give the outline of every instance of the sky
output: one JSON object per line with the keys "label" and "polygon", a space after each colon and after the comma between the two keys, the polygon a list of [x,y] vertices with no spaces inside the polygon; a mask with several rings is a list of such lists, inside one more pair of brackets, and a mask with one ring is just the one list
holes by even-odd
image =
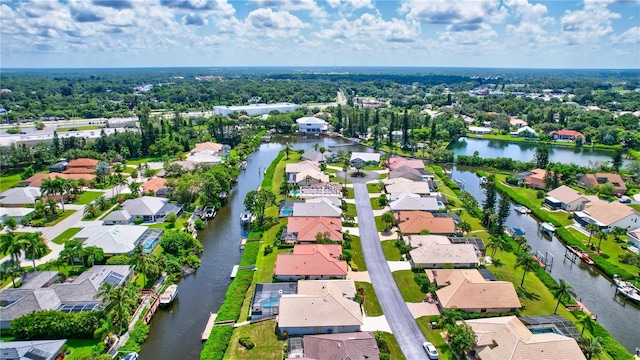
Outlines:
{"label": "sky", "polygon": [[482,0],[247,0],[0,0],[0,68],[92,68],[133,67],[321,66],[487,67],[494,68],[640,68],[640,0],[584,0],[578,1]]}

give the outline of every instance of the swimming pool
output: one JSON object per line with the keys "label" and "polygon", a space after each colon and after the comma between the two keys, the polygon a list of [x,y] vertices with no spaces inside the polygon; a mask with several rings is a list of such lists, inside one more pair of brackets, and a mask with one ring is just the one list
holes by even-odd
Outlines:
{"label": "swimming pool", "polygon": [[281,215],[284,216],[292,216],[293,212],[293,207],[286,207],[281,210]]}
{"label": "swimming pool", "polygon": [[266,299],[260,302],[260,306],[265,309],[269,309],[275,307],[279,305],[279,302],[280,298],[278,297],[271,297],[273,298]]}
{"label": "swimming pool", "polygon": [[300,190],[292,190],[288,193],[290,193],[290,196],[300,196],[301,192]]}
{"label": "swimming pool", "polygon": [[158,236],[153,238],[150,238],[146,239],[144,243],[142,245],[143,250],[148,251],[146,252],[152,251],[159,240]]}

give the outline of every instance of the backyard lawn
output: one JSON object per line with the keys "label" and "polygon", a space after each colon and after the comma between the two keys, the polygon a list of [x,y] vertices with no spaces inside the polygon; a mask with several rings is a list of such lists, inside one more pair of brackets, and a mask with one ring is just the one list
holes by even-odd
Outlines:
{"label": "backyard lawn", "polygon": [[68,356],[65,356],[65,359],[70,360],[82,359],[89,358],[92,354],[92,348],[100,342],[100,340],[90,339],[68,339],[66,343],[67,348],[67,352],[71,352]]}
{"label": "backyard lawn", "polygon": [[366,264],[363,255],[360,238],[357,236],[351,235],[351,249],[347,250],[350,251],[352,255],[352,261],[357,267],[357,271],[367,271]]}
{"label": "backyard lawn", "polygon": [[390,359],[395,360],[404,360],[405,358],[393,334],[385,332],[378,331],[375,335],[380,334],[382,338],[388,346],[390,353]]}
{"label": "backyard lawn", "polygon": [[[235,328],[226,353],[224,358],[233,359],[253,359],[268,360],[266,359],[281,360],[283,357],[283,350],[286,342],[282,340],[278,340],[276,333],[276,320],[269,320],[258,323]],[[249,337],[256,346],[249,350],[239,344],[240,337]]]}
{"label": "backyard lawn", "polygon": [[399,250],[395,245],[395,241],[393,240],[384,240],[386,241],[381,241],[381,244],[383,252],[387,261],[399,261],[403,260],[402,255]]}
{"label": "backyard lawn", "polygon": [[379,210],[383,208],[380,204],[379,202],[379,198],[370,198],[370,202],[373,210]]}
{"label": "backyard lawn", "polygon": [[21,180],[21,176],[20,172],[15,174],[1,177],[0,180],[0,192],[2,192],[17,185],[22,179]]}
{"label": "backyard lawn", "polygon": [[93,201],[97,198],[102,195],[104,195],[104,193],[99,191],[83,191],[78,198],[73,204],[84,205],[88,204]]}
{"label": "backyard lawn", "polygon": [[449,347],[444,340],[440,334],[444,330],[440,329],[432,329],[429,327],[429,323],[436,320],[438,316],[429,317],[425,316],[426,317],[421,317],[415,320],[420,328],[428,341],[432,343],[436,348],[439,354],[439,359],[443,360],[456,359]]}
{"label": "backyard lawn", "polygon": [[356,289],[363,288],[364,292],[364,301],[363,306],[366,316],[379,316],[384,315],[380,305],[372,284],[365,282],[355,282]]}
{"label": "backyard lawn", "polygon": [[53,242],[60,245],[64,244],[66,241],[70,239],[82,229],[80,228],[69,228],[52,240],[52,242]]}
{"label": "backyard lawn", "polygon": [[349,216],[354,217],[354,219],[357,215],[356,205],[354,204],[347,203],[346,206],[346,215]]}
{"label": "backyard lawn", "polygon": [[420,291],[420,288],[414,280],[414,273],[410,270],[403,270],[399,271],[396,271],[392,273],[398,287],[403,298],[407,302],[421,302],[424,300],[425,294]]}

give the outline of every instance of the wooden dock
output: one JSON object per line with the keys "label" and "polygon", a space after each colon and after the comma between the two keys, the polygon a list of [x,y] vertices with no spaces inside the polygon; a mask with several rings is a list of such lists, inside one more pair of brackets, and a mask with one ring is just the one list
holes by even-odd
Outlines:
{"label": "wooden dock", "polygon": [[244,250],[245,247],[247,242],[247,238],[243,238],[240,244],[240,250]]}
{"label": "wooden dock", "polygon": [[230,276],[231,279],[234,279],[237,275],[239,269],[239,265],[234,265]]}
{"label": "wooden dock", "polygon": [[217,313],[210,313],[210,316],[208,320],[204,330],[201,334],[201,339],[203,342],[208,340],[209,337],[213,328],[215,320],[217,316]]}

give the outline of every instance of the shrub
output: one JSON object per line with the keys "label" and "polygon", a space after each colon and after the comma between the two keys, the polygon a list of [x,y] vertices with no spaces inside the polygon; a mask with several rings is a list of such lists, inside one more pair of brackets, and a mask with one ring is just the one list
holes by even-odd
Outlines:
{"label": "shrub", "polygon": [[194,223],[194,226],[196,230],[204,230],[205,226],[205,222],[204,221],[200,219],[196,219]]}
{"label": "shrub", "polygon": [[249,350],[255,347],[255,344],[250,337],[246,336],[239,338],[239,343],[244,347]]}
{"label": "shrub", "polygon": [[117,255],[110,257],[106,262],[107,265],[126,265],[130,263],[130,258],[126,255]]}
{"label": "shrub", "polygon": [[264,255],[266,256],[272,253],[273,251],[273,250],[272,246],[268,245],[267,245],[264,250]]}
{"label": "shrub", "polygon": [[177,215],[174,213],[169,213],[165,218],[165,222],[167,222],[173,224],[177,221]]}
{"label": "shrub", "polygon": [[9,330],[16,339],[23,340],[50,339],[63,339],[67,338],[88,339],[93,338],[95,330],[99,328],[105,315],[100,311],[89,311],[73,313],[65,313],[54,310],[43,310],[24,315],[12,321],[10,325]]}
{"label": "shrub", "polygon": [[200,355],[200,360],[222,360],[226,351],[232,336],[233,328],[232,326],[217,326],[212,328],[212,330],[209,339],[205,342],[204,347]]}
{"label": "shrub", "polygon": [[143,223],[144,222],[143,218],[138,217],[134,220],[134,224],[137,225],[139,225]]}

